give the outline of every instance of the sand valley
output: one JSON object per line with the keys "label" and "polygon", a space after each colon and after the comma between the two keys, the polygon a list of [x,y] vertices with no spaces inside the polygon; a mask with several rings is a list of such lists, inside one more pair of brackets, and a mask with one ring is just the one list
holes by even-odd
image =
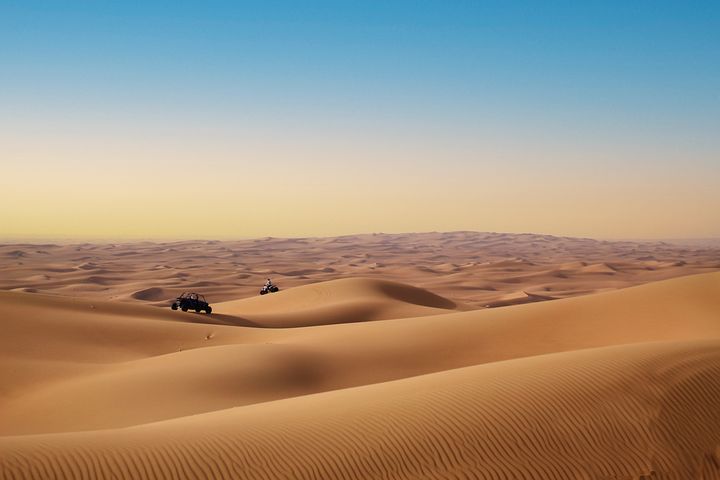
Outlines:
{"label": "sand valley", "polygon": [[[616,242],[535,235],[457,232],[324,238],[81,244],[0,244],[0,478],[260,478],[703,479],[720,478],[720,248],[712,243]],[[212,315],[171,311],[168,302],[184,291],[202,292],[214,306]],[[267,276],[282,287],[278,293],[259,297],[258,290]]]}

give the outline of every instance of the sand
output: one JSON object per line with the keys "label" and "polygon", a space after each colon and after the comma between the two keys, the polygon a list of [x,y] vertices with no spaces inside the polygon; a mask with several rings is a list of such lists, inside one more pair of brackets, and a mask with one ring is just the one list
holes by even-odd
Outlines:
{"label": "sand", "polygon": [[235,241],[205,241],[73,244],[0,244],[0,290],[22,291],[166,306],[170,300],[184,291],[200,291],[214,303],[255,296],[268,276],[283,289],[347,277],[367,277],[409,284],[472,307],[499,306],[571,297],[697,273],[720,270],[720,243],[704,242],[685,243],[610,241],[542,235],[465,232],[441,233],[356,235],[330,238],[270,238]]}
{"label": "sand", "polygon": [[[349,275],[307,284],[262,297],[228,296],[213,304],[214,315],[177,312],[155,306],[152,298],[175,287],[148,282],[154,274],[128,261],[124,276],[118,265],[106,265],[109,291],[71,292],[58,283],[31,294],[19,287],[0,293],[3,334],[0,338],[0,478],[521,478],[662,478],[695,479],[720,478],[720,272],[712,272],[712,247],[657,246],[653,260],[599,261],[575,260],[566,250],[553,268],[525,259],[541,271],[568,272],[564,298],[514,303],[512,291],[492,299],[496,308],[485,308],[463,289],[462,299],[428,287],[425,281],[400,282],[398,271],[419,272],[414,264],[404,266],[397,252],[393,275]],[[26,266],[39,286],[72,259],[63,254]],[[519,260],[487,260],[507,278],[546,278]],[[78,246],[15,247],[12,252],[47,249],[72,250]],[[453,272],[443,256],[427,268]],[[111,298],[129,285],[142,295]],[[630,269],[639,262],[658,262],[655,270]],[[126,245],[125,251],[159,248],[157,244]],[[671,249],[685,250],[682,261],[669,259]],[[62,273],[80,278],[86,267]],[[452,283],[454,272],[437,281]],[[8,271],[22,267],[6,261]],[[607,246],[620,256],[620,245]],[[558,239],[569,244],[586,240]],[[618,284],[605,282],[616,275]]]}

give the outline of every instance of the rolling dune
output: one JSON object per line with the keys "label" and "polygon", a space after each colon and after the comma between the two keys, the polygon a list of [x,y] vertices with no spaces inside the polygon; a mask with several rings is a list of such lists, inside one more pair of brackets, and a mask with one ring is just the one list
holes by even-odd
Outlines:
{"label": "rolling dune", "polygon": [[358,278],[317,283],[267,296],[216,304],[219,315],[197,315],[144,305],[1,291],[3,335],[0,340],[0,478],[416,478],[720,478],[720,273],[705,273],[591,295],[476,311],[423,289],[375,278]]}
{"label": "rolling dune", "polygon": [[515,478],[717,478],[719,454],[720,341],[697,341],[627,345],[561,353],[464,368],[413,378],[242,407],[124,429],[0,438],[2,478],[429,478],[434,477]]}
{"label": "rolling dune", "polygon": [[459,304],[428,291],[395,282],[365,278],[350,278],[303,286],[265,296],[259,296],[216,304],[214,311],[221,314],[242,316],[259,326],[270,327],[295,327],[319,325],[435,315],[455,310],[471,310],[468,306]]}
{"label": "rolling dune", "polygon": [[0,244],[0,290],[54,294],[94,300],[109,300],[165,306],[184,291],[198,291],[214,303],[254,297],[268,276],[284,289],[351,277],[363,277],[408,284],[425,289],[455,302],[476,308],[500,306],[576,296],[693,274],[720,270],[720,246],[717,242],[697,243],[606,241],[545,235],[471,232],[354,235],[330,238],[271,238],[230,241],[207,241],[57,244]]}

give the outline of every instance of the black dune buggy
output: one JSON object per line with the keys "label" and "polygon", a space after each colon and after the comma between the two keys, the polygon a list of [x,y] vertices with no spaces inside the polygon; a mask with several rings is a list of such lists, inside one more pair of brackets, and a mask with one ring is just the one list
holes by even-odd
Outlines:
{"label": "black dune buggy", "polygon": [[205,299],[205,296],[195,293],[185,292],[174,301],[171,306],[172,310],[177,310],[179,307],[184,313],[189,310],[193,310],[198,313],[204,310],[208,314],[212,313],[212,309]]}

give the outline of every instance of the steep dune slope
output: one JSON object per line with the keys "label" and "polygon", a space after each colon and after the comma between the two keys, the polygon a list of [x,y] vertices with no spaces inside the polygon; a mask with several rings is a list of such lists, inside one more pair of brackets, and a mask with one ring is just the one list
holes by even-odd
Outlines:
{"label": "steep dune slope", "polygon": [[[137,360],[103,365],[77,364],[65,367],[52,378],[37,379],[33,384],[16,385],[13,392],[0,398],[0,434],[8,435],[124,427],[254,403],[334,389],[335,385],[322,369],[322,358],[300,347],[249,344],[245,345],[223,345],[189,350]],[[29,366],[37,368],[42,364],[33,363]]]}
{"label": "steep dune slope", "polygon": [[[0,354],[10,357],[102,363],[141,358],[202,346],[203,340],[211,326],[195,322],[207,319],[199,315],[182,315],[169,310],[140,305],[111,302],[93,302],[54,296],[0,291],[1,313],[3,333],[0,337]],[[240,330],[212,326],[214,330],[226,332],[234,337]],[[251,335],[253,330],[249,330],[245,335]]]}
{"label": "steep dune slope", "polygon": [[478,311],[463,312],[419,318],[399,319],[365,324],[331,325],[319,331],[305,328],[293,333],[291,342],[313,348],[323,345],[323,351],[334,358],[330,365],[352,359],[368,371],[389,372],[383,365],[392,365],[398,375],[409,375],[480,363],[554,352],[627,343],[668,340],[684,340],[720,337],[720,273],[710,273],[663,281],[635,287],[582,297]]}
{"label": "steep dune slope", "polygon": [[678,279],[594,296],[506,308],[363,323],[287,329],[262,329],[170,321],[206,319],[203,315],[185,314],[123,304],[97,304],[93,310],[71,300],[19,294],[5,298],[15,299],[4,318],[9,335],[0,340],[3,354],[2,375],[5,381],[0,399],[0,434],[20,434],[119,427],[311,393],[400,379],[405,377],[514,358],[609,345],[665,340],[720,338],[720,273]]}
{"label": "steep dune slope", "polygon": [[0,478],[408,478],[531,478],[535,479],[628,478],[700,479],[720,477],[720,408],[720,341],[646,343],[560,353],[476,366],[391,382],[277,401],[125,429],[77,433],[0,438]]}
{"label": "steep dune slope", "polygon": [[214,311],[221,314],[236,315],[249,320],[258,326],[271,327],[293,327],[358,322],[363,321],[435,315],[457,310],[470,309],[426,290],[399,283],[384,280],[364,278],[348,278],[303,286],[269,295],[252,297],[245,299],[219,303],[214,306]]}
{"label": "steep dune slope", "polygon": [[[213,345],[250,341],[257,330],[217,326],[177,321],[196,319],[197,315],[177,316],[173,312],[146,306],[108,302],[91,302],[60,297],[8,292],[0,292],[1,309],[0,314],[0,380],[0,432],[9,427],[11,415],[10,403],[25,404],[30,392],[38,392],[51,385],[65,383],[79,377],[94,376],[123,363],[207,346],[211,340]],[[38,405],[38,410],[49,410],[46,404]],[[81,397],[75,397],[80,405],[86,404]],[[44,422],[42,418],[35,418],[41,426]],[[23,418],[14,418],[13,421],[23,422]],[[61,418],[64,411],[59,408],[58,413]],[[51,404],[63,399],[53,398]]]}

